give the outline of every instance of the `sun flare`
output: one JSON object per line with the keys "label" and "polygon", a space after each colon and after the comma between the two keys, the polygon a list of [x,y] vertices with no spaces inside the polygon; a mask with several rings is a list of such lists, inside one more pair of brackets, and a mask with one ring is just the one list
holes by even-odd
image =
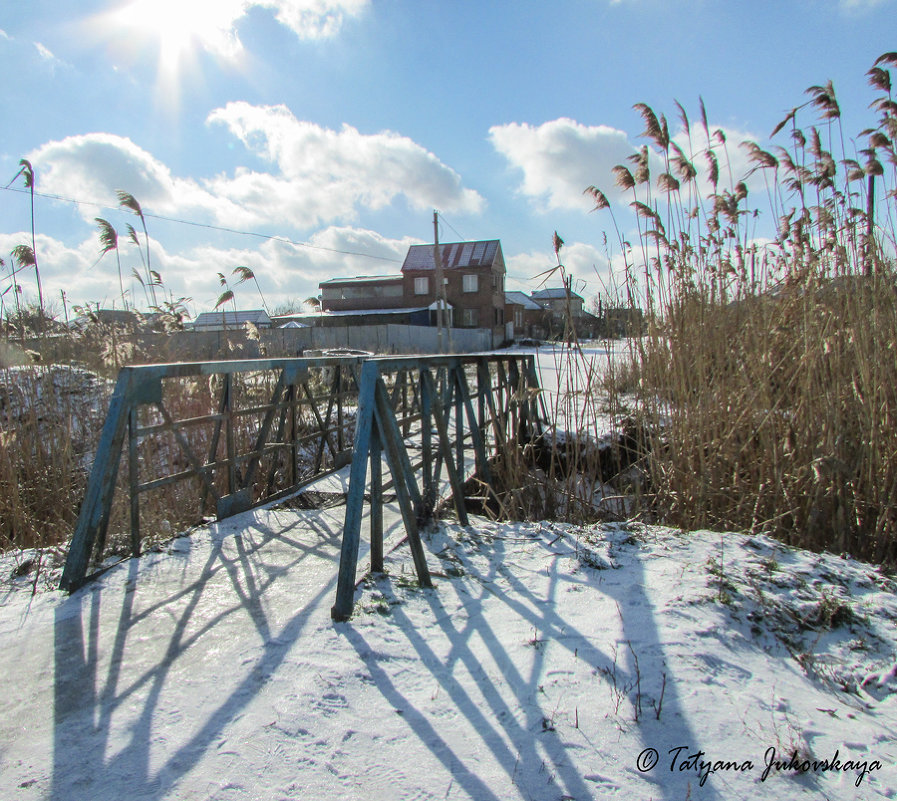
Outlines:
{"label": "sun flare", "polygon": [[160,55],[167,60],[178,60],[197,47],[207,50],[222,56],[233,56],[240,50],[240,44],[234,29],[235,20],[242,16],[244,3],[240,0],[134,0],[119,11],[120,20],[128,27],[159,39]]}
{"label": "sun flare", "polygon": [[131,0],[105,16],[106,28],[116,41],[116,48],[130,58],[135,58],[148,49],[156,51],[157,69],[157,89],[171,100],[175,100],[178,86],[185,76],[184,72],[198,68],[198,55],[207,53],[220,60],[236,61],[242,53],[242,46],[235,30],[236,21],[245,13],[246,0]]}

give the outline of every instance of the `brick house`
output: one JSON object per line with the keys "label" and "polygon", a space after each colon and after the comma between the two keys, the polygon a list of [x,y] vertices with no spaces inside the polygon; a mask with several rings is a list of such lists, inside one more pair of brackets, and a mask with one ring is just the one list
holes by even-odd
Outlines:
{"label": "brick house", "polygon": [[[495,342],[501,342],[505,337],[505,266],[499,239],[485,241],[449,243],[439,245],[449,320],[449,325],[455,327],[492,329]],[[322,310],[326,313],[367,312],[369,316],[389,310],[404,309],[416,312],[411,324],[437,325],[436,303],[437,299],[436,270],[433,245],[410,246],[399,275],[371,276],[331,279],[320,283]],[[417,311],[429,312],[422,316]]]}
{"label": "brick house", "polygon": [[583,315],[583,298],[565,286],[559,288],[550,288],[531,292],[531,299],[550,312],[554,316],[562,319],[568,314],[568,295],[570,314],[574,319]]}
{"label": "brick house", "polygon": [[403,286],[404,280],[402,275],[385,275],[383,276],[361,276],[349,278],[335,278],[320,283],[322,309],[329,312],[390,309],[408,307]]}
{"label": "brick house", "polygon": [[517,338],[525,337],[540,339],[544,338],[546,334],[545,318],[547,311],[522,291],[511,291],[505,293],[506,310],[505,315],[506,320],[513,324],[512,337]]}
{"label": "brick house", "polygon": [[[491,328],[500,342],[505,336],[505,310],[504,287],[506,271],[499,239],[485,241],[449,243],[439,245],[446,299],[453,311],[453,323],[454,327]],[[413,305],[428,305],[437,299],[436,268],[433,245],[415,245],[410,247],[402,267],[405,295]]]}
{"label": "brick house", "polygon": [[645,329],[644,315],[641,309],[628,307],[605,307],[604,307],[600,316],[603,322],[602,331],[603,335],[610,338],[635,337],[643,336]]}
{"label": "brick house", "polygon": [[543,320],[549,337],[555,337],[564,334],[566,327],[566,320],[569,315],[577,335],[582,338],[591,338],[598,335],[601,327],[600,320],[583,308],[583,298],[568,287],[558,287],[531,292],[531,299],[542,307],[544,315]]}

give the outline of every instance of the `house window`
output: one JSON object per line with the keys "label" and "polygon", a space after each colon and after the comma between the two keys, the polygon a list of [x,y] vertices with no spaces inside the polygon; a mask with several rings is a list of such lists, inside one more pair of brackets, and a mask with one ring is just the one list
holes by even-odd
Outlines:
{"label": "house window", "polygon": [[463,277],[463,292],[468,293],[474,293],[478,291],[478,276],[475,274],[465,274]]}
{"label": "house window", "polygon": [[504,310],[499,308],[494,308],[494,325],[499,326],[504,324]]}
{"label": "house window", "polygon": [[418,277],[414,279],[414,291],[415,295],[425,295],[429,294],[429,284],[428,277],[424,276],[425,277]]}
{"label": "house window", "polygon": [[479,310],[475,308],[466,308],[462,310],[462,326],[467,327],[477,327],[479,323]]}

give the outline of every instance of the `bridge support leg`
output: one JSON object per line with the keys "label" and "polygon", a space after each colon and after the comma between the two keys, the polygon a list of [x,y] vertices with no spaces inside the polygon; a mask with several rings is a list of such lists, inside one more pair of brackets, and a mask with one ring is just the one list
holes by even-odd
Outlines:
{"label": "bridge support leg", "polygon": [[359,397],[354,447],[350,473],[350,485],[346,508],[335,604],[331,609],[331,618],[337,621],[347,620],[351,615],[354,603],[355,581],[365,489],[368,458],[374,413],[374,392],[377,373],[376,365],[369,362],[362,367],[362,379]]}
{"label": "bridge support leg", "polygon": [[383,523],[383,501],[381,448],[380,435],[376,424],[372,430],[370,450],[371,484],[370,494],[371,500],[370,535],[371,539],[371,572],[383,573],[384,568]]}
{"label": "bridge support leg", "polygon": [[387,460],[394,480],[394,484],[417,574],[420,585],[431,588],[432,584],[419,533],[418,520],[422,506],[422,500],[416,482],[387,393],[382,381],[378,378],[376,387],[375,424],[386,450]]}

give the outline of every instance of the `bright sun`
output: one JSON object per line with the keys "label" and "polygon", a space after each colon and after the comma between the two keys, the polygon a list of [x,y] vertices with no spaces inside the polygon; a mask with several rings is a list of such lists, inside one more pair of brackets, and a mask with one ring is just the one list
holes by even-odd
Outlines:
{"label": "bright sun", "polygon": [[197,56],[204,51],[220,59],[231,61],[236,59],[243,50],[235,29],[235,22],[245,13],[246,0],[132,0],[106,15],[106,27],[111,32],[116,31],[126,37],[128,43],[116,42],[132,57],[148,47],[157,48],[158,90],[163,93],[176,92],[185,70],[195,65]]}

